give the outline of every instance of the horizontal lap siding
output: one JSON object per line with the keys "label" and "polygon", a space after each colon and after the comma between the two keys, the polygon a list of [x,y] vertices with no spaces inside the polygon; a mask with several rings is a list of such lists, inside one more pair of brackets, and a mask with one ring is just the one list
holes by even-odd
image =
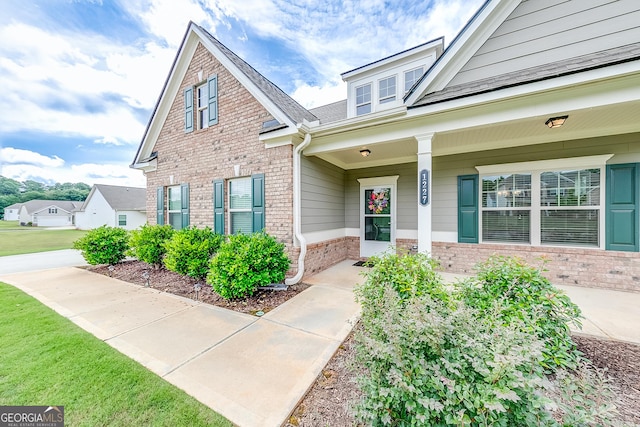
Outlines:
{"label": "horizontal lap siding", "polygon": [[457,175],[477,174],[476,166],[577,157],[605,154],[615,154],[607,163],[614,164],[640,161],[640,133],[597,138],[593,138],[529,146],[499,150],[492,150],[456,155],[435,157],[433,161],[434,176],[433,187],[433,230],[437,232],[457,232]]}
{"label": "horizontal lap siding", "polygon": [[357,179],[364,178],[370,178],[399,175],[397,183],[397,229],[410,230],[417,230],[417,163],[409,163],[407,164],[393,165],[374,168],[358,169],[347,171],[345,184],[346,226],[349,228],[360,228],[360,184]]}
{"label": "horizontal lap siding", "polygon": [[555,1],[538,0],[523,2],[496,31],[462,69],[449,85],[452,86],[541,65],[625,45],[640,40],[640,3],[636,0],[620,0],[616,1],[588,0]]}
{"label": "horizontal lap siding", "polygon": [[344,214],[344,171],[320,159],[314,158],[309,158],[302,156],[301,189],[302,231],[305,233],[345,228]]}

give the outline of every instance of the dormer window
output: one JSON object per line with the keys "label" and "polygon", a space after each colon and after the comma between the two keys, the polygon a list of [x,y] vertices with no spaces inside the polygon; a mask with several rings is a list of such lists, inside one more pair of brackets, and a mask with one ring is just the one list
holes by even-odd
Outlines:
{"label": "dormer window", "polygon": [[393,76],[386,78],[379,81],[379,103],[381,104],[393,101],[396,99],[396,76]]}
{"label": "dormer window", "polygon": [[409,71],[408,71],[404,73],[405,81],[404,90],[405,94],[409,91],[414,84],[418,81],[423,74],[424,73],[423,68],[424,67],[419,67],[419,68]]}
{"label": "dormer window", "polygon": [[371,83],[364,85],[356,88],[356,114],[359,115],[366,114],[371,112]]}

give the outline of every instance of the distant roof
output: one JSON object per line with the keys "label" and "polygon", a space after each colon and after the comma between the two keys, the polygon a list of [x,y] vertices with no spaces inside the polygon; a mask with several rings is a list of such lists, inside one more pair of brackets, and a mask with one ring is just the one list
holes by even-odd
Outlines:
{"label": "distant roof", "polygon": [[115,210],[146,211],[146,188],[118,186],[99,184],[95,184],[94,186],[102,195],[110,206]]}
{"label": "distant roof", "polygon": [[71,212],[77,209],[81,206],[83,202],[75,201],[48,200],[32,200],[22,204],[22,208],[24,206],[29,214],[40,211],[48,207],[53,206],[59,208],[68,212]]}
{"label": "distant roof", "polygon": [[309,111],[302,106],[273,83],[257,71],[250,65],[238,56],[213,36],[205,29],[194,23],[218,48],[231,61],[277,106],[295,123],[302,123],[303,119],[314,121],[318,119]]}
{"label": "distant roof", "polygon": [[316,107],[310,110],[320,121],[321,124],[329,123],[345,119],[347,118],[347,99],[339,101],[333,103],[322,106]]}
{"label": "distant roof", "polygon": [[426,94],[411,107],[418,107],[488,92],[534,82],[618,64],[640,59],[640,42],[613,48],[539,66],[504,74],[459,85],[448,87],[442,90]]}
{"label": "distant roof", "polygon": [[23,204],[24,203],[17,203],[7,206],[4,208],[5,210],[10,209],[20,208]]}

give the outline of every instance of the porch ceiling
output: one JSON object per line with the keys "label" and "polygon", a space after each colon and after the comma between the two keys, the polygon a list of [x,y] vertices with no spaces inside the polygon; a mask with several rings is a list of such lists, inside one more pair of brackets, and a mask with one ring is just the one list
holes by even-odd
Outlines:
{"label": "porch ceiling", "polygon": [[[433,156],[439,156],[546,143],[637,132],[640,132],[640,100],[607,106],[546,113],[542,112],[538,115],[516,120],[497,122],[454,130],[435,133],[432,146]],[[353,169],[411,162],[417,161],[418,144],[414,137],[409,137],[386,140],[380,136],[385,134],[383,128],[376,131],[362,130],[362,135],[354,136],[352,144],[345,143],[340,147],[333,146],[325,151],[316,149],[312,154],[344,169]],[[549,129],[544,123],[549,117],[568,115],[568,119],[561,128]],[[430,123],[423,125],[419,122],[412,121],[409,126],[415,127],[414,135],[430,132]],[[372,154],[364,158],[360,153],[360,149],[369,149]],[[390,132],[390,135],[398,136],[398,132]]]}

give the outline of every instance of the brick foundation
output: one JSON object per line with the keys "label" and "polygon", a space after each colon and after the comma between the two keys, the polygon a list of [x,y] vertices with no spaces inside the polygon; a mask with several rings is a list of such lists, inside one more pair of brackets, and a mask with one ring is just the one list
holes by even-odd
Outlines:
{"label": "brick foundation", "polygon": [[608,251],[593,249],[562,248],[509,245],[452,243],[432,242],[432,256],[439,261],[444,271],[465,274],[475,274],[474,266],[479,262],[484,261],[494,254],[520,257],[532,266],[541,266],[541,256],[548,261],[544,266],[546,270],[545,276],[555,284],[640,292],[640,253],[632,252]]}
{"label": "brick foundation", "polygon": [[317,243],[307,245],[307,253],[305,257],[305,268],[304,277],[309,276],[319,272],[335,264],[348,258],[347,249],[346,238],[339,238]]}

